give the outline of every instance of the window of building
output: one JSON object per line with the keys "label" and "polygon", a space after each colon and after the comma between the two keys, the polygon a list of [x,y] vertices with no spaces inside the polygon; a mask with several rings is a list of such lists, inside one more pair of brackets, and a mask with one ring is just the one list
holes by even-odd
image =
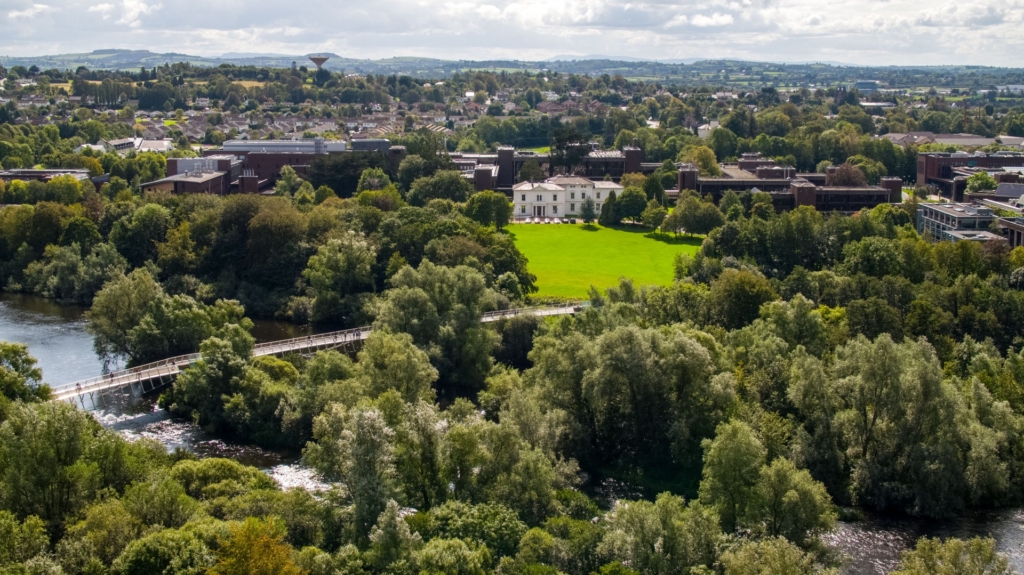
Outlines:
{"label": "window of building", "polygon": [[553,194],[553,200],[551,201],[558,201],[558,197],[557,194]]}
{"label": "window of building", "polygon": [[521,207],[521,214],[526,214],[526,206],[524,205],[522,206]]}
{"label": "window of building", "polygon": [[601,199],[601,193],[599,192],[597,192],[596,197],[597,199]]}
{"label": "window of building", "polygon": [[570,211],[574,212],[576,209],[576,205],[574,204],[570,204]]}
{"label": "window of building", "polygon": [[558,206],[552,206],[552,212],[553,214],[557,214],[558,212]]}
{"label": "window of building", "polygon": [[536,197],[536,201],[542,201],[542,195],[538,194]]}
{"label": "window of building", "polygon": [[586,193],[584,192],[582,193],[581,194],[581,199],[586,199]]}
{"label": "window of building", "polygon": [[522,194],[521,197],[521,201],[525,202],[526,200],[526,194]]}
{"label": "window of building", "polygon": [[575,194],[574,192],[570,194],[570,199],[575,199]]}

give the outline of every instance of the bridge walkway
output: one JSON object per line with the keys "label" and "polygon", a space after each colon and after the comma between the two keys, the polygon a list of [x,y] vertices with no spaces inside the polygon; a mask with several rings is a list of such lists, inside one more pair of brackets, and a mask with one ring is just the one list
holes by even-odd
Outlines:
{"label": "bridge walkway", "polygon": [[[201,354],[194,353],[169,358],[52,388],[53,399],[78,404],[85,408],[87,404],[99,405],[105,402],[105,395],[114,391],[129,390],[136,395],[149,393],[168,385],[182,372],[201,358]],[[368,326],[357,328],[258,344],[254,346],[253,356],[278,356],[290,353],[310,354],[331,349],[345,349],[354,352],[360,344],[369,337],[372,329]],[[556,306],[502,310],[485,313],[480,320],[483,324],[521,315],[531,315],[543,317],[575,314],[583,308],[579,305]]]}

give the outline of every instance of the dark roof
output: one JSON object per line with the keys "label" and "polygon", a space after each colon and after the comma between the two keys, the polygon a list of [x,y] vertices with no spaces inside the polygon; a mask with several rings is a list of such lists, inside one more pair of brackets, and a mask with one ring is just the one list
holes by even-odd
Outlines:
{"label": "dark roof", "polygon": [[994,196],[998,198],[1006,198],[1017,199],[1024,195],[1024,183],[1000,183],[994,192]]}

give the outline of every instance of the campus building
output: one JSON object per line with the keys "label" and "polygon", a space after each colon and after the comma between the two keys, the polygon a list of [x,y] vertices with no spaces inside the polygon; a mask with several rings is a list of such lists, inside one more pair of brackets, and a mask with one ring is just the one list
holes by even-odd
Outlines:
{"label": "campus building", "polygon": [[968,177],[981,171],[988,172],[999,181],[1015,181],[1019,172],[1011,169],[1024,167],[1024,154],[1016,152],[997,152],[992,154],[982,153],[955,152],[951,153],[924,153],[917,156],[917,185],[935,187],[940,194],[957,202],[963,201]]}
{"label": "campus building", "polygon": [[582,209],[583,202],[589,198],[595,202],[595,209],[599,213],[604,201],[608,199],[612,192],[619,194],[623,189],[621,185],[612,181],[594,181],[578,176],[558,176],[542,182],[523,182],[513,186],[514,219],[577,217]]}
{"label": "campus building", "polygon": [[704,196],[710,196],[717,205],[726,192],[765,192],[772,196],[773,204],[777,211],[787,211],[802,206],[814,206],[818,211],[849,213],[887,203],[896,203],[902,201],[902,179],[895,177],[883,177],[878,186],[851,187],[841,186],[826,186],[829,173],[798,173],[795,168],[779,165],[773,160],[764,157],[759,153],[744,153],[735,164],[720,164],[721,176],[713,177],[701,176],[697,167],[691,164],[679,164],[677,188],[681,190],[693,190]]}
{"label": "campus building", "polygon": [[973,241],[984,242],[996,240],[1005,241],[1004,237],[988,230],[996,218],[992,209],[980,206],[956,203],[942,204],[926,204],[919,205],[917,217],[917,231],[936,241]]}

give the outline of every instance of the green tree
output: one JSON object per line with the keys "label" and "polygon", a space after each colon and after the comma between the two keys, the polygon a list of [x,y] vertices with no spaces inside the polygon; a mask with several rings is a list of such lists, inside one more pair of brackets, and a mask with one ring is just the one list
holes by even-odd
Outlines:
{"label": "green tree", "polygon": [[0,424],[6,417],[6,413],[13,401],[20,401],[25,403],[42,401],[50,398],[50,387],[42,383],[42,372],[36,365],[36,360],[28,354],[27,345],[0,341]]}
{"label": "green tree", "polygon": [[618,212],[617,199],[615,192],[611,191],[608,198],[602,204],[599,217],[599,223],[604,226],[610,226],[620,223],[622,219]]}
{"label": "green tree", "polygon": [[714,229],[724,224],[724,218],[721,212],[713,203],[700,200],[696,197],[689,195],[676,206],[673,215],[678,214],[672,224],[673,232],[682,229],[691,234],[708,234]]}
{"label": "green tree", "polygon": [[13,514],[5,510],[0,510],[0,568],[8,567],[12,564],[24,562],[46,551],[49,545],[49,538],[46,532],[44,523],[37,517],[30,516],[19,522]]}
{"label": "green tree", "polygon": [[408,564],[412,555],[423,545],[419,534],[411,532],[408,523],[400,516],[398,504],[393,500],[389,500],[385,509],[379,517],[369,536],[371,547],[371,561],[378,569],[387,570],[394,565],[396,570],[404,568],[400,564]]}
{"label": "green tree", "polygon": [[316,254],[310,257],[302,276],[308,281],[314,293],[313,310],[313,320],[321,322],[343,322],[352,318],[361,311],[364,300],[363,294],[373,290],[373,267],[376,262],[376,251],[363,237],[352,232],[348,232],[340,237],[328,240],[325,244],[319,247]]}
{"label": "green tree", "polygon": [[665,220],[668,214],[664,207],[656,200],[650,200],[647,205],[641,216],[641,219],[644,225],[653,229],[657,229]]}
{"label": "green tree", "polygon": [[623,190],[621,194],[615,201],[614,206],[616,215],[623,219],[629,219],[635,222],[639,221],[643,212],[647,205],[647,199],[642,189],[635,187],[631,187]]}
{"label": "green tree", "polygon": [[144,524],[127,510],[120,500],[112,499],[107,501],[93,504],[86,509],[84,518],[68,530],[68,538],[87,541],[98,559],[107,565],[113,562],[132,541],[140,537]]}
{"label": "green tree", "polygon": [[661,180],[660,174],[656,173],[652,173],[646,177],[643,186],[643,190],[648,200],[656,200],[660,205],[664,205],[664,198],[665,190]]}
{"label": "green tree", "polygon": [[421,177],[413,182],[407,196],[407,200],[411,205],[421,207],[426,205],[431,199],[445,199],[457,202],[465,202],[473,192],[472,184],[457,171],[451,170],[442,170],[429,177]]}
{"label": "green tree", "polygon": [[845,187],[864,187],[868,184],[865,173],[852,164],[847,162],[838,166],[835,171],[827,175],[826,180],[826,186]]}
{"label": "green tree", "polygon": [[715,153],[711,148],[701,145],[691,145],[683,149],[678,156],[678,161],[692,164],[698,168],[702,176],[709,177],[716,177],[722,174]]}
{"label": "green tree", "polygon": [[63,204],[68,205],[81,202],[83,195],[82,183],[76,177],[69,175],[62,175],[52,178],[46,185],[46,189],[47,199]]}
{"label": "green tree", "polygon": [[124,575],[149,575],[155,573],[161,573],[177,575],[186,575],[204,571],[215,563],[215,555],[199,537],[192,533],[182,530],[168,529],[152,533],[131,542],[113,563],[113,570]]}
{"label": "green tree", "polygon": [[751,322],[758,316],[761,306],[765,303],[776,300],[778,296],[769,281],[758,273],[743,270],[727,269],[712,284],[710,294],[710,302],[718,322],[728,329],[739,329]]}
{"label": "green tree", "polygon": [[486,573],[485,566],[492,560],[486,547],[472,548],[460,539],[438,539],[431,539],[414,557],[420,568],[420,575],[482,575]]}
{"label": "green tree", "polygon": [[643,501],[619,501],[606,518],[608,530],[598,549],[603,556],[629,565],[642,573],[664,575],[692,572],[691,569],[701,566],[711,569],[715,561],[723,539],[717,516],[713,510],[695,502],[687,506],[681,497],[663,493],[658,496],[655,502]]}
{"label": "green tree", "polygon": [[580,217],[585,224],[590,224],[597,220],[599,215],[596,209],[596,205],[593,199],[589,197],[584,199],[581,205],[580,213]]}
{"label": "green tree", "polygon": [[545,175],[536,159],[530,158],[525,161],[520,169],[517,180],[517,182],[539,182],[545,180]]}
{"label": "green tree", "polygon": [[998,182],[990,175],[985,171],[981,171],[968,177],[967,182],[966,191],[970,193],[976,193],[996,189]]}
{"label": "green tree", "polygon": [[717,158],[727,159],[736,157],[737,153],[738,139],[735,133],[727,128],[719,127],[711,131],[708,140],[708,144]]}
{"label": "green tree", "polygon": [[500,230],[509,223],[512,213],[512,204],[503,193],[491,191],[483,191],[476,193],[469,197],[464,210],[465,215],[484,226],[494,224],[496,229]]}
{"label": "green tree", "polygon": [[101,478],[100,471],[95,464],[93,451],[97,446],[97,437],[103,433],[92,417],[63,402],[34,404],[15,404],[8,409],[7,419],[0,427],[0,498],[8,509],[23,517],[34,515],[46,522],[51,534],[62,534],[65,519],[78,511],[91,499]]}
{"label": "green tree", "polygon": [[721,561],[726,575],[836,575],[837,571],[833,569],[823,570],[816,566],[813,555],[803,552],[800,548],[783,538],[779,537],[761,540],[745,541],[722,554]]}
{"label": "green tree", "polygon": [[356,189],[357,193],[367,190],[381,190],[387,188],[391,183],[390,177],[386,174],[382,168],[366,168],[361,174]]}
{"label": "green tree", "polygon": [[297,575],[301,573],[292,560],[292,549],[284,540],[286,532],[282,520],[273,517],[263,520],[251,517],[238,524],[229,526],[230,537],[221,541],[217,554],[218,560],[209,570],[210,575]]}
{"label": "green tree", "polygon": [[917,543],[914,549],[904,552],[898,569],[894,571],[894,575],[952,575],[969,574],[1008,575],[1014,572],[1010,567],[1007,558],[996,550],[996,543],[994,539],[975,538],[968,541],[952,538],[942,541],[923,536]]}
{"label": "green tree", "polygon": [[135,211],[130,218],[125,217],[115,223],[109,235],[109,240],[128,261],[134,267],[140,267],[148,260],[156,260],[158,255],[157,246],[160,242],[164,242],[171,223],[171,215],[168,209],[157,204],[146,204]]}
{"label": "green tree", "polygon": [[878,185],[880,178],[886,176],[888,172],[884,164],[878,161],[862,155],[855,155],[847,159],[848,163],[856,167],[864,173],[866,182],[870,185]]}
{"label": "green tree", "polygon": [[373,331],[358,354],[357,373],[365,379],[364,385],[373,398],[389,390],[395,390],[408,402],[433,399],[432,383],[438,378],[438,371],[431,366],[428,355],[415,347],[411,335],[404,333],[395,334]]}
{"label": "green tree", "polygon": [[61,235],[60,245],[65,246],[76,244],[80,247],[83,255],[91,251],[93,247],[101,243],[103,239],[95,223],[91,220],[83,216],[77,216],[68,220]]}
{"label": "green tree", "polygon": [[421,156],[415,155],[410,155],[403,159],[399,165],[398,172],[398,183],[404,192],[408,192],[416,179],[426,176],[426,164]]}
{"label": "green tree", "polygon": [[779,457],[769,465],[763,466],[753,492],[753,499],[746,511],[747,515],[741,522],[756,531],[771,537],[782,537],[805,548],[810,541],[833,529],[837,516],[832,509],[831,499],[824,486],[813,479],[807,470],[798,470],[791,461],[783,457]]}
{"label": "green tree", "polygon": [[700,484],[700,500],[718,510],[724,532],[734,532],[751,506],[756,504],[756,487],[765,456],[764,448],[747,424],[737,421],[722,424],[717,428],[714,440],[703,440],[704,458],[703,478]]}
{"label": "green tree", "polygon": [[274,189],[275,195],[291,197],[299,188],[303,182],[298,176],[292,167],[287,165],[281,168],[280,176],[275,184]]}
{"label": "green tree", "polygon": [[344,485],[352,497],[355,507],[355,528],[359,537],[366,537],[394,495],[396,478],[393,441],[394,431],[387,425],[378,409],[362,406],[348,411],[342,404],[333,404],[315,419],[314,434],[316,442],[308,445],[305,451],[305,460],[328,480],[339,481]]}
{"label": "green tree", "polygon": [[482,314],[493,309],[496,301],[494,292],[488,288],[482,274],[466,266],[451,267],[437,266],[426,260],[418,268],[404,267],[390,279],[393,289],[386,292],[377,312],[374,328],[411,334],[414,344],[426,352],[439,373],[440,391],[442,395],[454,394],[456,390],[478,390],[492,367],[491,354],[498,341],[495,333],[478,323]]}
{"label": "green tree", "polygon": [[337,198],[337,194],[330,188],[324,185],[320,185],[315,191],[314,198],[315,205],[319,205],[328,199],[333,198]]}

